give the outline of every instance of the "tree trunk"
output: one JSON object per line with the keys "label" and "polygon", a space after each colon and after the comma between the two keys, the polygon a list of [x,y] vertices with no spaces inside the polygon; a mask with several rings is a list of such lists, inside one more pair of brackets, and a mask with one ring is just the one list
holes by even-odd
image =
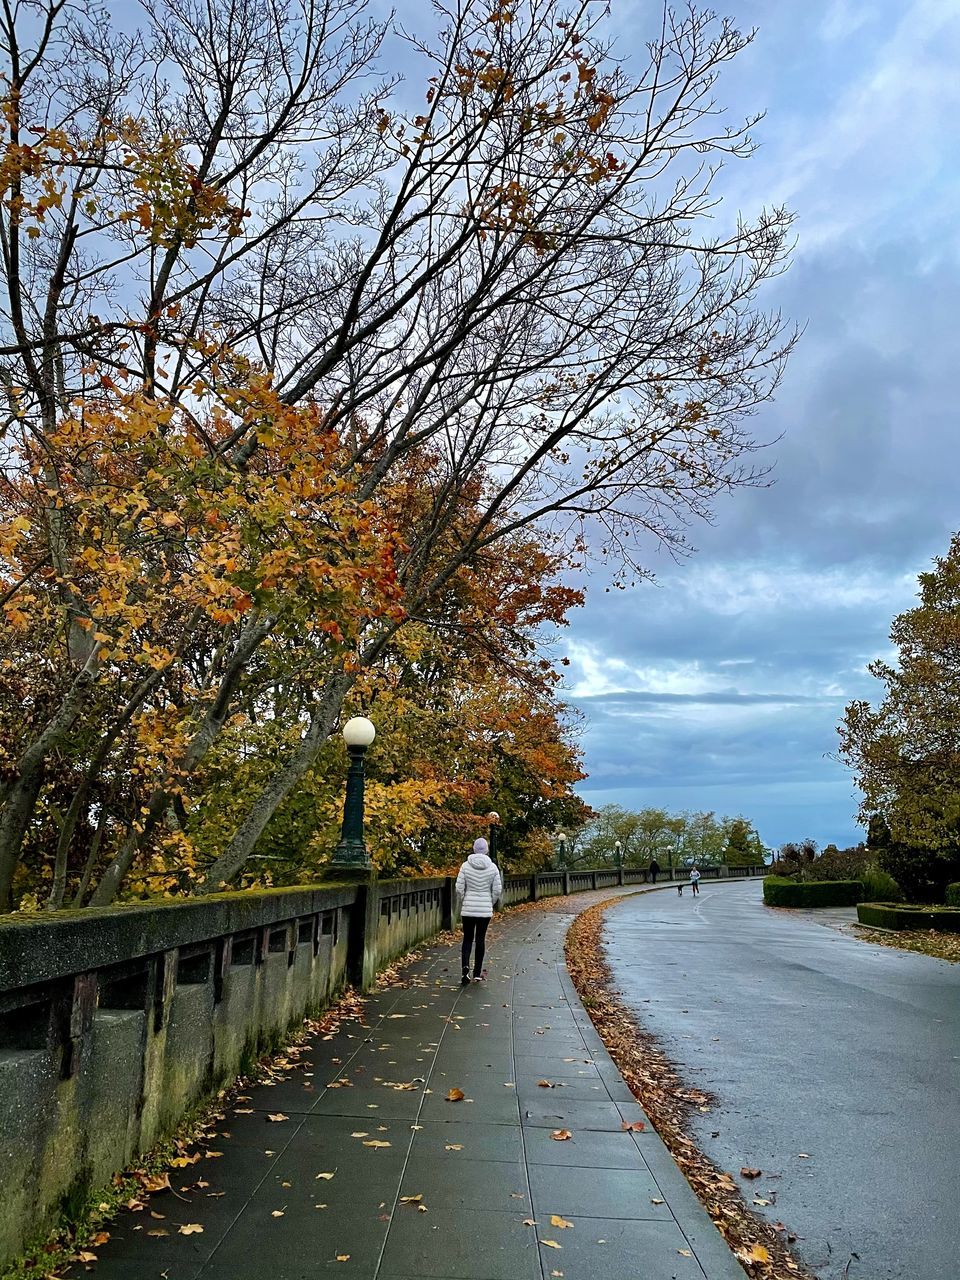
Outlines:
{"label": "tree trunk", "polygon": [[13,877],[18,864],[21,845],[43,781],[43,764],[38,762],[28,774],[21,774],[16,785],[8,796],[0,818],[0,913],[9,912],[13,908],[12,895]]}
{"label": "tree trunk", "polygon": [[10,910],[13,878],[23,841],[33,814],[42,783],[46,756],[65,739],[81,711],[89,689],[95,678],[99,646],[95,646],[82,670],[75,677],[58,710],[39,736],[21,756],[17,765],[18,775],[16,781],[6,790],[0,821],[0,910]]}
{"label": "tree trunk", "polygon": [[328,737],[337,721],[345,696],[354,683],[354,677],[341,673],[329,678],[311,719],[309,727],[296,753],[267,783],[226,850],[212,865],[198,891],[202,893],[216,892],[235,877],[252,853],[257,841],[277,808],[312,765],[324,740]]}

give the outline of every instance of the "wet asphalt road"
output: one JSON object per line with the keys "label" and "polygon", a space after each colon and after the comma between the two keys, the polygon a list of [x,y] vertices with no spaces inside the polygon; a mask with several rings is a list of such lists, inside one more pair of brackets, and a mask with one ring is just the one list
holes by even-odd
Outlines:
{"label": "wet asphalt road", "polygon": [[[870,945],[812,921],[763,908],[760,883],[704,886],[698,899],[671,890],[625,900],[607,913],[606,942],[617,988],[690,1082],[714,1095],[718,1106],[697,1122],[698,1143],[717,1165],[736,1174],[749,1202],[756,1196],[775,1202],[760,1211],[797,1233],[796,1251],[825,1280],[956,1280],[960,1275],[960,965]],[[750,1183],[738,1177],[741,1166],[760,1168],[764,1175]]]}

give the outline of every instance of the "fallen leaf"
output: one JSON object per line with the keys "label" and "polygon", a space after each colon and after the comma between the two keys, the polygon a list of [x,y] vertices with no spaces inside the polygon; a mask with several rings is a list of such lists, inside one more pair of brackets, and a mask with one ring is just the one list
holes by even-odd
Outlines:
{"label": "fallen leaf", "polygon": [[564,1141],[569,1140],[573,1137],[571,1131],[564,1129],[559,1129],[551,1132],[551,1138],[556,1141]]}
{"label": "fallen leaf", "polygon": [[333,1179],[335,1175],[335,1171],[333,1172],[321,1172],[317,1174],[315,1180],[323,1179],[324,1180],[329,1180]]}
{"label": "fallen leaf", "polygon": [[522,1225],[529,1227],[538,1225],[537,1221],[529,1218],[522,1221]]}
{"label": "fallen leaf", "polygon": [[543,1079],[538,1082],[538,1087],[549,1089],[556,1087],[553,1083],[547,1080]]}
{"label": "fallen leaf", "polygon": [[388,1148],[392,1145],[389,1141],[375,1140],[370,1140],[363,1143],[365,1147],[377,1149]]}
{"label": "fallen leaf", "polygon": [[655,1205],[660,1205],[664,1203],[664,1200],[660,1198],[651,1198],[651,1203]]}
{"label": "fallen leaf", "polygon": [[754,1179],[760,1177],[762,1172],[759,1168],[742,1167],[740,1171],[741,1176],[747,1179]]}
{"label": "fallen leaf", "polygon": [[761,1244],[754,1244],[746,1256],[749,1261],[766,1262],[770,1260],[769,1252],[766,1247]]}
{"label": "fallen leaf", "polygon": [[335,1256],[337,1262],[347,1262],[350,1258],[350,1254],[339,1254]]}
{"label": "fallen leaf", "polygon": [[163,1228],[156,1228],[148,1231],[147,1235],[154,1238],[165,1237],[169,1237],[169,1231]]}
{"label": "fallen leaf", "polygon": [[417,1204],[423,1201],[423,1197],[422,1192],[417,1194],[400,1198],[400,1204]]}
{"label": "fallen leaf", "polygon": [[187,1235],[203,1233],[204,1228],[200,1223],[183,1224],[179,1229],[179,1234]]}
{"label": "fallen leaf", "polygon": [[455,1102],[462,1101],[465,1097],[463,1090],[456,1088],[451,1088],[446,1096],[446,1100],[450,1102]]}
{"label": "fallen leaf", "polygon": [[563,1247],[556,1241],[548,1239],[542,1239],[538,1242],[545,1246],[559,1250]]}
{"label": "fallen leaf", "polygon": [[236,1108],[233,1114],[240,1115],[252,1114],[254,1113],[252,1108]]}
{"label": "fallen leaf", "polygon": [[103,1245],[109,1241],[110,1237],[110,1232],[102,1231],[95,1234],[92,1238],[90,1243],[94,1247],[98,1247]]}
{"label": "fallen leaf", "polygon": [[270,1214],[274,1218],[280,1218],[285,1216],[285,1210],[275,1210]]}
{"label": "fallen leaf", "polygon": [[633,1132],[641,1132],[645,1130],[645,1123],[639,1121],[631,1122],[623,1121],[620,1128],[624,1131]]}
{"label": "fallen leaf", "polygon": [[754,1197],[753,1203],[760,1206],[768,1206],[771,1202],[767,1199],[760,1197]]}
{"label": "fallen leaf", "polygon": [[798,1158],[803,1159],[808,1159],[811,1157],[806,1153],[798,1153]]}
{"label": "fallen leaf", "polygon": [[419,1212],[424,1213],[428,1212],[428,1208],[425,1204],[421,1204],[417,1206]]}
{"label": "fallen leaf", "polygon": [[365,1131],[357,1131],[350,1134],[351,1138],[358,1139],[369,1137],[369,1133]]}
{"label": "fallen leaf", "polygon": [[686,1249],[678,1249],[677,1252],[682,1256],[689,1257],[693,1256],[691,1251]]}
{"label": "fallen leaf", "polygon": [[171,1166],[177,1168],[184,1168],[199,1161],[201,1155],[197,1153],[192,1156],[183,1156],[174,1158],[170,1162]]}
{"label": "fallen leaf", "polygon": [[282,1122],[288,1120],[288,1116],[282,1113],[268,1113],[268,1121],[273,1122]]}
{"label": "fallen leaf", "polygon": [[211,1159],[221,1158],[224,1152],[212,1150],[204,1152],[206,1158]]}
{"label": "fallen leaf", "polygon": [[550,1222],[553,1227],[561,1229],[573,1228],[574,1224],[559,1215],[551,1215]]}
{"label": "fallen leaf", "polygon": [[463,1148],[463,1144],[456,1143],[452,1144],[445,1144],[445,1150],[450,1151],[461,1151]]}

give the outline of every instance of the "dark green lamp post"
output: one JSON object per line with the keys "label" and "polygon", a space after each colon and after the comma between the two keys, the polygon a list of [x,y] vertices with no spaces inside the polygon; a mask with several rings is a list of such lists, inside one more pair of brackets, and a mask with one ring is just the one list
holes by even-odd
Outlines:
{"label": "dark green lamp post", "polygon": [[497,852],[497,840],[498,826],[500,819],[500,815],[495,811],[490,811],[487,816],[489,827],[489,835],[488,842],[490,859],[499,866]]}
{"label": "dark green lamp post", "polygon": [[566,863],[567,836],[565,832],[559,831],[556,836],[558,848],[559,869],[565,869]]}
{"label": "dark green lamp post", "polygon": [[623,864],[623,860],[622,856],[623,852],[623,846],[621,841],[617,840],[614,845],[616,858],[617,869],[622,871]]}
{"label": "dark green lamp post", "polygon": [[342,733],[349,755],[349,766],[347,776],[341,837],[333,855],[331,866],[345,870],[368,871],[373,867],[364,842],[364,759],[366,751],[374,740],[376,733],[373,723],[365,717],[353,717],[344,725]]}

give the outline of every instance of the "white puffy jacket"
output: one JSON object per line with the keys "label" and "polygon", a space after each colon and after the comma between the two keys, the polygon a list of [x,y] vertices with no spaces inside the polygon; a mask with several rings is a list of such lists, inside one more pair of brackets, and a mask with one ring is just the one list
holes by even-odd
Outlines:
{"label": "white puffy jacket", "polygon": [[502,879],[496,864],[485,853],[474,853],[461,865],[456,882],[456,893],[461,903],[461,915],[473,917],[491,917],[495,906],[502,896]]}

